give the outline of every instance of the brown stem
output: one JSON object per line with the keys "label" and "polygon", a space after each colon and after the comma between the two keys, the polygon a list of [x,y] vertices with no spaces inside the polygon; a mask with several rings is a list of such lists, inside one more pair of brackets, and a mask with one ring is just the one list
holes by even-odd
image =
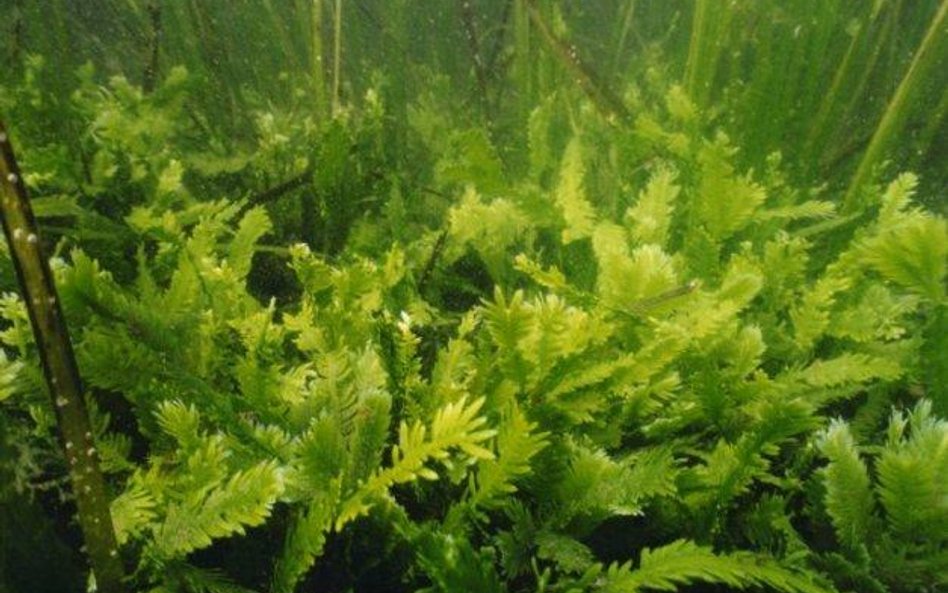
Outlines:
{"label": "brown stem", "polygon": [[154,90],[158,73],[159,61],[159,51],[162,34],[161,6],[159,0],[153,0],[147,7],[151,23],[151,34],[149,48],[149,59],[143,74],[143,78],[142,89],[145,94],[149,94]]}
{"label": "brown stem", "polygon": [[22,16],[22,11],[21,2],[15,2],[11,12],[13,22],[10,35],[10,50],[8,58],[8,66],[12,68],[20,62],[24,36],[24,20]]}
{"label": "brown stem", "polygon": [[502,68],[498,70],[498,67],[501,63],[501,57],[504,47],[504,43],[506,36],[506,30],[510,27],[510,23],[513,12],[513,6],[516,0],[506,0],[500,19],[500,27],[494,36],[494,42],[486,58],[486,71],[494,73],[494,79],[501,76],[498,72],[503,70]]}
{"label": "brown stem", "polygon": [[314,167],[309,167],[296,176],[251,197],[248,201],[244,209],[245,210],[256,205],[264,204],[275,200],[288,193],[304,186],[312,180],[314,172]]}
{"label": "brown stem", "polygon": [[301,240],[311,248],[316,250],[317,226],[319,223],[319,218],[317,215],[317,202],[315,193],[312,188],[300,195],[300,207],[301,211],[300,222],[300,234]]}
{"label": "brown stem", "polygon": [[448,230],[443,230],[439,235],[419,278],[418,285],[418,293],[424,295],[425,290],[439,258],[447,241],[448,234]]}
{"label": "brown stem", "polygon": [[123,591],[123,569],[119,556],[104,478],[100,470],[91,427],[83,396],[78,368],[48,262],[42,251],[38,230],[18,165],[5,126],[0,122],[0,209],[3,229],[30,319],[57,421],[61,443],[67,460],[78,512],[78,519],[98,589],[104,593],[118,593]]}
{"label": "brown stem", "polygon": [[557,36],[543,19],[535,0],[526,0],[525,4],[527,8],[531,22],[540,32],[550,49],[576,81],[601,113],[607,117],[630,121],[631,115],[619,97],[599,79],[591,67],[582,61],[575,46]]}
{"label": "brown stem", "polygon": [[487,101],[488,86],[486,65],[481,50],[473,9],[469,0],[458,0],[462,23],[474,66],[474,71],[477,82],[479,99],[482,108],[486,111]]}

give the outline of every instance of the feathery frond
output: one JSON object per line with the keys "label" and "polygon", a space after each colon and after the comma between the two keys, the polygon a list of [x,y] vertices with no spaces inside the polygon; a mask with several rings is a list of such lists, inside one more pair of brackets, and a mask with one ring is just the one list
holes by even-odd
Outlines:
{"label": "feathery frond", "polygon": [[844,544],[852,550],[864,544],[874,527],[878,527],[875,515],[875,500],[871,490],[868,469],[862,460],[847,426],[839,421],[835,421],[822,433],[819,443],[821,451],[830,461],[829,465],[822,470],[826,487],[826,507],[833,521],[836,532]]}
{"label": "feathery frond", "polygon": [[585,167],[582,143],[578,136],[572,139],[568,145],[564,154],[559,175],[559,180],[554,196],[557,205],[565,222],[565,227],[562,232],[562,242],[566,244],[590,236],[593,230],[596,219],[595,210],[585,196],[584,185]]}
{"label": "feathery frond", "polygon": [[630,565],[611,565],[605,575],[601,590],[607,593],[634,593],[645,590],[675,591],[681,585],[697,581],[720,583],[740,589],[759,586],[766,586],[785,593],[827,593],[834,590],[820,585],[803,575],[782,567],[776,562],[766,557],[743,553],[716,555],[709,549],[685,540],[679,540],[660,548],[643,550],[639,567],[632,569]]}

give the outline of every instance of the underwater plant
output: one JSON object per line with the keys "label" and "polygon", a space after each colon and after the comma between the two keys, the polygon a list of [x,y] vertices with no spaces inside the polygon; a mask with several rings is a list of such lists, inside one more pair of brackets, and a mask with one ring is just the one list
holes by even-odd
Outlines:
{"label": "underwater plant", "polygon": [[[112,17],[101,23],[77,3],[53,2],[49,12],[11,0],[10,69],[0,74],[0,112],[8,119],[69,333],[127,590],[157,593],[354,591],[501,592],[773,591],[790,592],[933,592],[944,586],[946,361],[948,225],[938,206],[945,177],[935,158],[943,128],[944,0],[859,6],[844,2],[668,3],[309,1],[163,3],[94,1]],[[86,570],[68,458],[58,446],[56,411],[31,331],[30,292],[22,292],[9,249],[0,256],[0,476],[1,590],[104,590],[106,582]],[[77,567],[52,586],[40,568],[23,565],[31,525],[38,525],[35,562]],[[105,47],[117,52],[81,63],[58,46],[68,40],[74,48]]]}

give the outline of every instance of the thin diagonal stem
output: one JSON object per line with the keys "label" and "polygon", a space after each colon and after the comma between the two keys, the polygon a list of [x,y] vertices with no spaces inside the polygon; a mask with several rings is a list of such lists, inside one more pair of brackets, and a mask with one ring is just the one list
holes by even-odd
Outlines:
{"label": "thin diagonal stem", "polygon": [[119,593],[123,591],[123,572],[109,508],[109,503],[82,391],[78,368],[48,262],[43,253],[37,226],[6,128],[0,121],[0,209],[2,224],[35,337],[53,407],[77,505],[79,522],[99,591],[106,593]]}

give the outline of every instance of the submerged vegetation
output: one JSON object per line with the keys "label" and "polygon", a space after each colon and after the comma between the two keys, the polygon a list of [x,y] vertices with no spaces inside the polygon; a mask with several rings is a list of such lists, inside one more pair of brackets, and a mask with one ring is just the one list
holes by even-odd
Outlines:
{"label": "submerged vegetation", "polygon": [[[948,586],[948,227],[945,220],[948,1],[573,2],[562,0],[266,0],[29,2],[2,0],[0,111],[17,154],[69,329],[125,576],[120,590],[165,593],[403,591],[498,593],[721,591],[932,593]],[[92,588],[60,431],[9,250],[0,259],[0,591],[80,591]]]}

